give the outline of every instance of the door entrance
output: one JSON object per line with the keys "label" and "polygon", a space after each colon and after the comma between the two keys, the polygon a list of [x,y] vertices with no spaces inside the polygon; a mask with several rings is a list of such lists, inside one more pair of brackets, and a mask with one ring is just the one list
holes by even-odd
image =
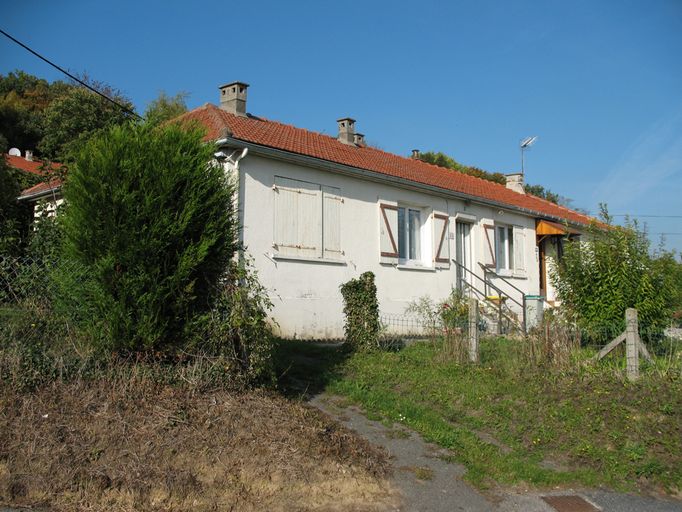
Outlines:
{"label": "door entrance", "polygon": [[466,285],[471,282],[471,275],[463,269],[459,265],[470,271],[474,271],[471,267],[473,260],[471,246],[471,223],[456,222],[456,250],[455,259],[458,264],[456,271],[456,288],[460,291],[465,291]]}

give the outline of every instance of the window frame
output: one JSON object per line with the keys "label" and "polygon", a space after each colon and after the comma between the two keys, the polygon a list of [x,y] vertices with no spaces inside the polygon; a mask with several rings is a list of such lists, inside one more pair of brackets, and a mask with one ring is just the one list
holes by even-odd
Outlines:
{"label": "window frame", "polygon": [[[422,219],[423,213],[422,209],[407,205],[397,205],[398,217],[398,234],[397,238],[398,254],[398,260],[400,265],[416,265],[423,266],[423,223]],[[412,221],[413,214],[417,214],[417,219],[418,225],[415,227]],[[414,252],[414,257],[411,256]]]}
{"label": "window frame", "polygon": [[[431,269],[435,268],[435,264],[430,258],[432,250],[429,245],[433,240],[430,231],[432,227],[431,208],[417,205],[413,203],[405,202],[397,202],[395,206],[397,213],[397,231],[395,239],[398,257],[396,262],[398,267],[416,267],[424,269]],[[409,222],[410,212],[418,213],[418,226],[411,232],[418,240],[417,252],[414,258],[409,256],[411,247],[409,240],[411,223]],[[401,248],[401,242],[405,242],[405,246],[406,258]],[[399,221],[402,215],[405,220],[402,227]]]}
{"label": "window frame", "polygon": [[[497,273],[502,276],[513,276],[515,267],[514,254],[514,227],[506,224],[495,224],[495,240],[494,244],[495,254],[495,269]],[[500,256],[504,256],[504,267],[501,266],[501,260]],[[505,233],[504,241],[501,240],[500,232]]]}

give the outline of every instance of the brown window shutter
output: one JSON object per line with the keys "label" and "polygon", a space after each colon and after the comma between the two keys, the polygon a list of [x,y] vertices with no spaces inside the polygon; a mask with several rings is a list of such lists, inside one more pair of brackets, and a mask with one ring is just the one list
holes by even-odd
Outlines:
{"label": "brown window shutter", "polygon": [[434,266],[437,268],[449,268],[450,264],[448,232],[449,223],[449,219],[448,215],[440,213],[433,213],[434,230],[433,228],[434,235],[433,242]]}
{"label": "brown window shutter", "polygon": [[491,268],[496,268],[495,243],[495,229],[494,225],[485,224],[483,225],[485,237],[484,238],[484,248],[483,252],[484,258],[484,266]]}
{"label": "brown window shutter", "polygon": [[397,264],[399,259],[397,240],[398,209],[396,205],[385,203],[379,203],[380,241],[380,263]]}

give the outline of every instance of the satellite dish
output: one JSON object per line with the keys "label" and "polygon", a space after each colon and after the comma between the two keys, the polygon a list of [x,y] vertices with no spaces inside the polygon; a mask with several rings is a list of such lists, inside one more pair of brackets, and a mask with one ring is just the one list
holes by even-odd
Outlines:
{"label": "satellite dish", "polygon": [[521,149],[522,148],[527,148],[531,146],[537,139],[537,135],[532,137],[528,137],[522,140],[520,144]]}
{"label": "satellite dish", "polygon": [[11,148],[8,153],[11,156],[21,156],[21,151],[17,148]]}

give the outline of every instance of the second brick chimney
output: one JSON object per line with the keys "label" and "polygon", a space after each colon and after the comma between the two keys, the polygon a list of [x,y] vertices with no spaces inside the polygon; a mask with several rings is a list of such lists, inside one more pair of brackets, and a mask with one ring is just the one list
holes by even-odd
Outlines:
{"label": "second brick chimney", "polygon": [[524,175],[521,173],[514,173],[505,175],[506,181],[506,188],[510,189],[521,194],[525,194],[524,183]]}

